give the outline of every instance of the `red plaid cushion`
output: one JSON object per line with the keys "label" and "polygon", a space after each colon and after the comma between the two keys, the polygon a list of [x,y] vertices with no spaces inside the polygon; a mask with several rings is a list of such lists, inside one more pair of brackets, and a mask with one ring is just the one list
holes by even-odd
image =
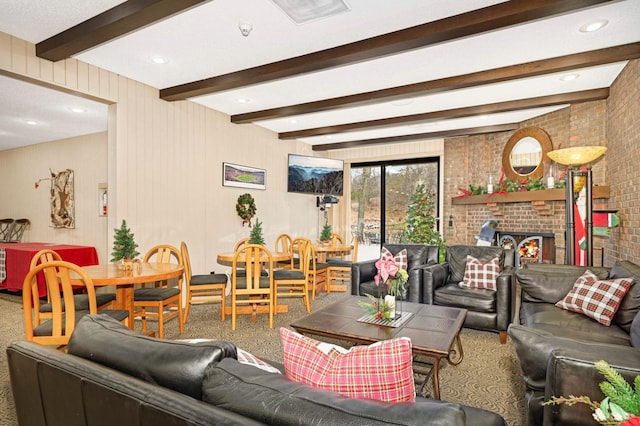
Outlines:
{"label": "red plaid cushion", "polygon": [[408,264],[408,259],[407,250],[403,249],[394,256],[386,247],[382,247],[381,251],[380,260],[393,260],[399,269],[407,270]]}
{"label": "red plaid cushion", "polygon": [[280,331],[284,352],[284,363],[286,376],[291,380],[356,398],[368,398],[391,402],[415,401],[415,387],[412,366],[412,347],[410,338],[401,338],[382,341],[368,346],[355,346],[348,350],[338,346],[320,342],[281,327]]}
{"label": "red plaid cushion", "polygon": [[496,290],[496,281],[500,273],[499,259],[497,257],[486,263],[483,263],[474,257],[467,254],[467,257],[463,281],[458,284],[461,286],[483,289]]}
{"label": "red plaid cushion", "polygon": [[593,319],[606,326],[610,326],[612,319],[617,311],[621,302],[633,283],[633,277],[605,280],[598,280],[597,276],[588,269],[574,284],[573,288],[569,292],[563,299],[555,304],[556,307],[583,314]]}

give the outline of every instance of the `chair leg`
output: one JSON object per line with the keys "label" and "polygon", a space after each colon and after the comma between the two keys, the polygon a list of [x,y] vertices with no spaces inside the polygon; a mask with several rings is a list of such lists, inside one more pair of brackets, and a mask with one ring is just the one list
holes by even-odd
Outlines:
{"label": "chair leg", "polygon": [[164,337],[164,308],[161,304],[159,307],[158,305],[158,315],[157,319],[158,323],[158,338],[163,339]]}
{"label": "chair leg", "polygon": [[234,300],[231,301],[232,311],[232,330],[235,330],[236,328],[236,305]]}
{"label": "chair leg", "polygon": [[225,288],[223,287],[221,294],[221,321],[225,321],[225,313],[226,301]]}
{"label": "chair leg", "polygon": [[187,302],[187,304],[184,310],[184,323],[186,323],[187,322],[190,309],[191,303],[190,299],[188,299]]}
{"label": "chair leg", "polygon": [[507,340],[507,333],[506,331],[503,331],[499,332],[500,343],[502,344],[506,344]]}
{"label": "chair leg", "polygon": [[179,299],[178,302],[178,316],[180,333],[183,334],[184,334],[184,321],[182,303],[181,299]]}
{"label": "chair leg", "polygon": [[142,307],[140,313],[141,311],[142,328],[144,333],[146,333],[148,331],[147,327],[146,308]]}

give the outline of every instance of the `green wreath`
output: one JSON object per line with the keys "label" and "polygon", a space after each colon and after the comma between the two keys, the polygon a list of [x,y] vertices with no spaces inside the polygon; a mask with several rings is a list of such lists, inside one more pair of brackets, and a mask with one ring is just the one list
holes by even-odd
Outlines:
{"label": "green wreath", "polygon": [[236,208],[237,213],[243,221],[242,223],[243,227],[247,222],[251,227],[251,220],[255,214],[257,209],[256,210],[255,200],[248,192],[239,196],[237,201]]}

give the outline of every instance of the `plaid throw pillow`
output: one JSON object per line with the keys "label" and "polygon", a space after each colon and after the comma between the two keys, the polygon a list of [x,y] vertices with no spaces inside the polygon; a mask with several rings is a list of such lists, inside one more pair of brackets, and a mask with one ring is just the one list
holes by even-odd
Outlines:
{"label": "plaid throw pillow", "polygon": [[463,287],[493,290],[496,291],[496,281],[500,273],[499,258],[497,257],[486,263],[484,263],[471,255],[467,255],[465,270],[463,281],[458,284]]}
{"label": "plaid throw pillow", "polygon": [[291,380],[356,398],[367,398],[390,402],[415,402],[415,387],[412,366],[412,347],[410,338],[401,338],[382,341],[368,346],[355,346],[348,350],[338,346],[320,342],[281,327],[280,331],[284,352],[284,363],[286,376]]}
{"label": "plaid throw pillow", "polygon": [[564,298],[555,304],[556,307],[574,312],[583,314],[593,319],[606,326],[610,326],[612,319],[616,313],[621,302],[633,283],[633,277],[604,280],[598,280],[597,276],[588,269],[574,284],[573,288],[569,292]]}
{"label": "plaid throw pillow", "polygon": [[407,250],[403,249],[394,256],[386,247],[382,247],[381,251],[380,260],[393,260],[399,269],[407,270],[408,266],[408,259]]}

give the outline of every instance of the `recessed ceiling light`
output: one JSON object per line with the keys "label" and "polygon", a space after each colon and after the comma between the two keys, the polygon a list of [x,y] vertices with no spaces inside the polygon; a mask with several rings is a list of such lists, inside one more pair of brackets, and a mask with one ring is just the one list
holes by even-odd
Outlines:
{"label": "recessed ceiling light", "polygon": [[296,124],[298,121],[296,119],[292,119],[288,122],[291,124]]}
{"label": "recessed ceiling light", "polygon": [[87,110],[83,108],[77,107],[71,107],[70,110],[75,113],[83,113],[87,112]]}
{"label": "recessed ceiling light", "polygon": [[155,57],[151,60],[155,63],[158,64],[166,64],[170,61],[166,58],[160,57]]}
{"label": "recessed ceiling light", "polygon": [[33,125],[37,125],[38,123],[37,121],[33,120],[26,120],[26,122],[25,120],[26,124]]}
{"label": "recessed ceiling light", "polygon": [[240,97],[235,99],[236,102],[242,104],[250,103],[251,101],[251,99],[250,98]]}
{"label": "recessed ceiling light", "polygon": [[480,120],[484,120],[488,119],[489,116],[485,114],[483,115],[478,116],[478,117]]}
{"label": "recessed ceiling light", "polygon": [[575,74],[569,74],[561,77],[560,80],[563,81],[571,81],[576,79],[579,78],[579,74]]}
{"label": "recessed ceiling light", "polygon": [[582,26],[579,29],[580,32],[592,32],[600,30],[602,28],[608,24],[608,20],[604,19],[600,19],[589,23]]}

